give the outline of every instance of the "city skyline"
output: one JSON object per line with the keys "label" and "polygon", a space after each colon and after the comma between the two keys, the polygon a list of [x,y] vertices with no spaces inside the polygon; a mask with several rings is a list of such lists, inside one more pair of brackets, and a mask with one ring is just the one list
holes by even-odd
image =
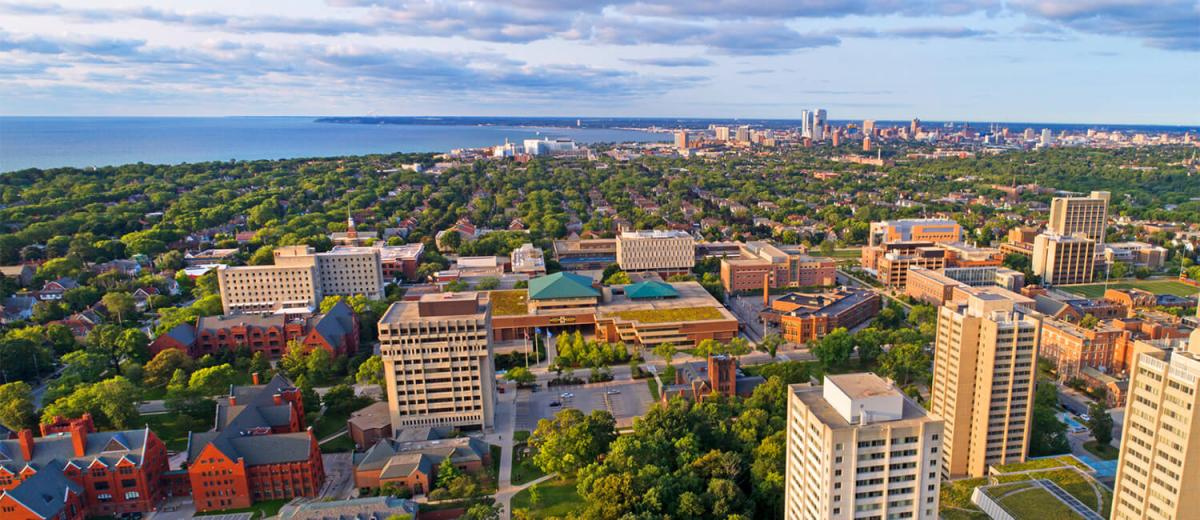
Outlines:
{"label": "city skyline", "polygon": [[809,5],[698,3],[679,6],[657,1],[559,4],[528,0],[514,3],[394,2],[347,0],[293,4],[213,2],[198,10],[185,5],[121,1],[39,4],[17,0],[0,4],[6,20],[0,32],[0,115],[478,115],[799,118],[802,108],[826,108],[834,119],[1021,121],[1108,124],[1193,124],[1200,120],[1200,107],[1188,90],[1200,77],[1192,65],[1200,45],[1200,13],[1187,3],[1111,2],[1089,5],[1033,1],[956,4],[828,1]]}

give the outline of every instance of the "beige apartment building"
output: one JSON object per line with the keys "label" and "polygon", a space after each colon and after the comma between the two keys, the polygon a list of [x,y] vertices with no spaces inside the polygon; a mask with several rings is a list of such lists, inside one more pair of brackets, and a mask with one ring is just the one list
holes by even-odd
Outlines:
{"label": "beige apartment building", "polygon": [[274,249],[274,266],[218,266],[217,275],[224,313],[265,313],[296,310],[314,309],[324,296],[342,295],[348,296],[361,294],[373,299],[383,298],[383,282],[379,249],[372,248],[340,246],[329,252],[317,253],[309,246],[287,246]]}
{"label": "beige apartment building", "polygon": [[788,520],[851,519],[861,518],[933,520],[937,518],[943,423],[882,378],[871,373],[826,375],[823,386],[790,385],[788,395],[786,467],[784,493],[784,518]]}
{"label": "beige apartment building", "polygon": [[1129,390],[1113,496],[1112,519],[1117,520],[1184,520],[1200,516],[1200,493],[1196,492],[1200,477],[1200,354],[1200,328],[1192,333],[1186,348],[1180,343],[1169,345],[1164,342],[1136,342],[1130,374]]}
{"label": "beige apartment building", "polygon": [[1032,261],[1032,271],[1041,277],[1043,284],[1048,285],[1070,284],[1091,282],[1094,274],[1096,254],[1096,241],[1079,234],[1069,236],[1043,233],[1035,237]]}
{"label": "beige apartment building", "polygon": [[985,476],[988,466],[1025,461],[1035,379],[1040,321],[1024,314],[1025,309],[1001,290],[989,290],[960,286],[954,290],[966,293],[966,300],[940,307],[935,345],[935,362],[929,410],[945,420],[941,473],[948,478]]}
{"label": "beige apartment building", "polygon": [[1080,233],[1100,244],[1104,243],[1107,224],[1107,209],[1110,198],[1110,192],[1094,191],[1087,197],[1057,197],[1052,200],[1049,221],[1047,225],[1047,233],[1068,236]]}
{"label": "beige apartment building", "polygon": [[695,240],[690,234],[682,231],[659,231],[646,231],[624,232],[619,235],[616,242],[616,260],[621,270],[629,272],[646,272],[650,271],[666,274],[687,274],[695,264]]}
{"label": "beige apartment building", "polygon": [[378,323],[380,346],[386,382],[386,391],[393,432],[408,427],[448,427],[492,429],[495,398],[495,376],[492,361],[491,312],[479,292],[425,294],[417,301],[393,302]]}

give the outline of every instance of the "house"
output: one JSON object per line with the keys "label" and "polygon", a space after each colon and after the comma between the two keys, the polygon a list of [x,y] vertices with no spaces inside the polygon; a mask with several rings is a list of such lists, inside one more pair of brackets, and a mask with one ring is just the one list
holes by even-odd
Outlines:
{"label": "house", "polygon": [[488,444],[479,439],[471,437],[441,438],[440,434],[431,428],[414,428],[400,432],[398,438],[381,440],[363,453],[354,455],[355,483],[358,488],[373,488],[388,484],[407,488],[415,494],[428,493],[436,479],[436,468],[448,457],[454,466],[463,471],[473,472],[481,470],[490,463],[490,449]]}
{"label": "house", "polygon": [[127,259],[119,259],[103,263],[93,266],[92,271],[98,273],[102,273],[115,272],[125,276],[132,277],[140,275],[142,270],[142,265],[135,260]]}
{"label": "house", "polygon": [[50,323],[63,325],[71,331],[73,337],[80,341],[84,340],[94,328],[104,322],[97,312],[91,309],[85,309],[84,311],[70,315],[61,320],[56,320]]}
{"label": "house", "polygon": [[[64,518],[79,518],[71,513],[71,505],[82,509],[87,516],[114,516],[135,512],[149,512],[165,497],[160,483],[162,474],[168,469],[166,447],[149,428],[109,432],[96,432],[87,414],[77,419],[62,420],[51,433],[35,438],[32,429],[21,430],[15,439],[0,440],[0,489],[8,499],[20,501],[27,507],[48,512],[59,507],[68,514]],[[74,485],[58,488],[62,495],[49,499],[41,493],[49,483],[38,474],[59,474]],[[21,497],[34,498],[30,503],[21,501]],[[79,501],[71,497],[71,492],[80,495]],[[55,518],[50,516],[33,518]]]}
{"label": "house", "polygon": [[38,301],[32,296],[17,295],[0,300],[0,323],[4,324],[8,324],[31,319],[34,306]]}
{"label": "house", "polygon": [[326,478],[317,439],[311,429],[305,427],[303,398],[292,382],[282,375],[277,375],[261,386],[255,373],[253,386],[231,386],[229,395],[218,400],[214,431],[190,433],[187,452],[187,470],[196,511],[206,511],[245,508],[257,501],[317,497]]}
{"label": "house", "polygon": [[156,287],[150,286],[146,287],[140,287],[133,292],[132,297],[135,302],[135,306],[138,311],[145,311],[149,305],[150,297],[159,295],[159,291]]}
{"label": "house", "polygon": [[38,299],[42,301],[54,301],[61,300],[64,293],[69,290],[79,287],[78,282],[71,278],[67,277],[63,277],[56,280],[46,282],[37,294]]}
{"label": "house", "polygon": [[6,278],[10,278],[15,280],[19,286],[26,287],[30,284],[36,271],[31,265],[23,265],[0,266],[0,276]]}

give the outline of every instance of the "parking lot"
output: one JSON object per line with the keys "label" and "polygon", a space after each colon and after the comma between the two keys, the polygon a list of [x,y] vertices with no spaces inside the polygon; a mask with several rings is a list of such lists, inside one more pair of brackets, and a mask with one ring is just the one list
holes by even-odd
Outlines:
{"label": "parking lot", "polygon": [[[618,429],[631,426],[634,418],[645,414],[652,402],[646,382],[642,380],[626,380],[584,385],[554,387],[534,393],[523,392],[518,401],[516,423],[516,430],[533,430],[540,418],[552,418],[555,413],[564,408],[575,408],[587,414],[594,410],[608,410],[616,420]],[[573,397],[563,398],[562,393],[571,393]],[[560,406],[552,406],[556,401]]]}

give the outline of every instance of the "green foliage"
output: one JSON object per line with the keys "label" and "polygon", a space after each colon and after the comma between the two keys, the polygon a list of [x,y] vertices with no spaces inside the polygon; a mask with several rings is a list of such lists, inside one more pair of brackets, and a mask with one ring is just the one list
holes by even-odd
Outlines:
{"label": "green foliage", "polygon": [[536,380],[536,376],[529,370],[524,367],[516,367],[507,371],[504,376],[505,379],[522,385],[531,384]]}
{"label": "green foliage", "polygon": [[1108,445],[1112,440],[1113,418],[1106,408],[1103,396],[1098,401],[1089,404],[1089,418],[1086,424],[1096,442],[1102,446]]}
{"label": "green foliage", "polygon": [[322,400],[326,410],[325,414],[336,416],[346,416],[370,403],[370,399],[355,395],[354,389],[350,386],[345,384],[340,384],[332,387],[328,390]]}
{"label": "green foliage", "polygon": [[356,382],[360,384],[365,384],[382,385],[385,383],[384,374],[384,366],[380,355],[372,355],[359,365],[355,378]]}
{"label": "green foliage", "polygon": [[33,399],[32,388],[25,382],[20,381],[11,383],[0,385],[0,424],[11,431],[16,432],[26,428],[32,428],[36,422],[36,414]]}
{"label": "green foliage", "polygon": [[226,394],[231,384],[235,382],[237,375],[232,366],[227,363],[219,365],[197,369],[190,375],[188,386],[189,390],[203,396]]}
{"label": "green foliage", "polygon": [[918,343],[906,343],[894,347],[882,355],[880,359],[879,372],[894,381],[901,386],[905,386],[912,382],[928,380],[931,376],[930,370],[932,365],[932,359]]}
{"label": "green foliage", "polygon": [[555,472],[564,477],[571,477],[582,468],[594,462],[599,456],[607,451],[610,443],[616,438],[615,421],[607,411],[597,410],[586,416],[577,409],[567,408],[558,412],[553,419],[541,419],[529,440],[529,445],[537,451],[533,461],[541,470],[547,473]]}
{"label": "green foliage", "polygon": [[1041,456],[1068,453],[1070,449],[1066,433],[1066,425],[1057,419],[1055,414],[1057,410],[1057,390],[1053,382],[1038,382],[1035,392],[1030,431],[1029,456]]}
{"label": "green foliage", "polygon": [[627,272],[619,270],[604,278],[603,283],[606,285],[624,285],[632,283],[632,281]]}
{"label": "green foliage", "polygon": [[554,360],[560,367],[600,367],[627,361],[630,356],[626,347],[622,342],[613,344],[584,340],[581,333],[577,331],[574,335],[563,334],[559,335],[556,344],[558,357]]}
{"label": "green foliage", "polygon": [[137,403],[140,398],[140,392],[137,387],[120,375],[95,383],[77,386],[71,393],[59,398],[48,405],[43,409],[42,422],[48,422],[56,416],[71,417],[78,417],[86,412],[92,414],[99,429],[127,429],[135,427],[138,416]]}
{"label": "green foliage", "polygon": [[819,340],[811,350],[820,362],[823,368],[827,370],[843,367],[847,364],[854,350],[854,339],[845,328],[836,328]]}
{"label": "green foliage", "polygon": [[144,381],[147,386],[153,387],[166,385],[177,370],[182,369],[186,372],[190,371],[193,365],[192,359],[184,351],[177,349],[169,348],[161,351],[145,365],[145,377]]}

